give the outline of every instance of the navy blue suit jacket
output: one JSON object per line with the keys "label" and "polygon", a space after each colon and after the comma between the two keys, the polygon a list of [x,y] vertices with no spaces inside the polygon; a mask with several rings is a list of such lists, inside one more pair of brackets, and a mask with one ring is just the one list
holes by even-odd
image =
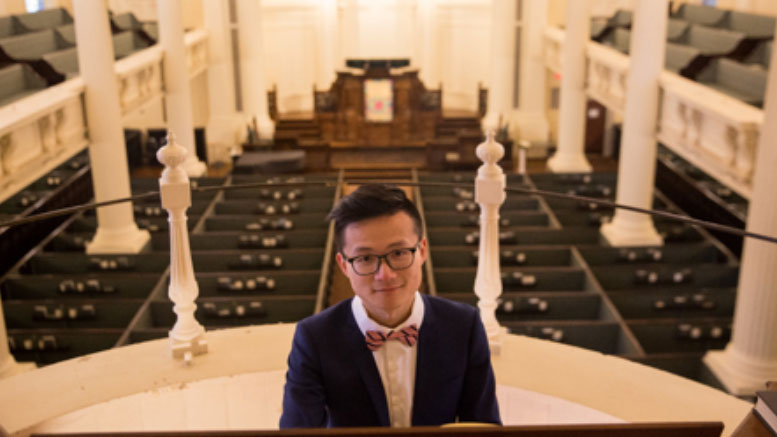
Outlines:
{"label": "navy blue suit jacket", "polygon": [[[280,428],[313,427],[390,426],[386,397],[377,367],[352,314],[350,298],[298,323],[289,357]],[[501,423],[495,393],[495,383],[487,340],[478,312],[472,306],[422,294],[425,306],[424,318],[419,331],[415,386],[411,420],[412,426],[430,426],[459,421]]]}

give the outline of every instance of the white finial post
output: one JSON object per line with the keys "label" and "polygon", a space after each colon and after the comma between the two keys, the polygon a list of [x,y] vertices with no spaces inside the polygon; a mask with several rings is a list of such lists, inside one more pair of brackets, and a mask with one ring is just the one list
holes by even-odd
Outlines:
{"label": "white finial post", "polygon": [[528,150],[531,146],[530,142],[526,140],[520,140],[518,144],[518,166],[517,173],[525,179],[527,171],[526,164],[527,166],[527,154]]}
{"label": "white finial post", "polygon": [[479,299],[478,305],[483,323],[489,340],[492,354],[499,355],[501,346],[501,335],[504,330],[499,324],[496,318],[496,310],[502,290],[499,249],[499,210],[506,197],[505,192],[506,178],[502,169],[496,164],[504,155],[504,147],[494,140],[494,131],[488,131],[486,141],[477,146],[476,153],[483,163],[479,168],[475,183],[475,199],[480,208],[480,229],[479,256],[474,288]]}
{"label": "white finial post", "polygon": [[191,204],[190,179],[182,165],[187,159],[187,150],[176,142],[172,132],[168,132],[167,144],[157,152],[157,158],[165,167],[159,180],[162,206],[169,213],[170,253],[170,281],[168,295],[175,305],[174,310],[178,319],[169,334],[173,358],[183,358],[186,364],[190,364],[192,356],[207,353],[207,343],[204,337],[205,328],[193,317],[196,307],[195,301],[199,292],[194,273],[188,234],[186,210]]}

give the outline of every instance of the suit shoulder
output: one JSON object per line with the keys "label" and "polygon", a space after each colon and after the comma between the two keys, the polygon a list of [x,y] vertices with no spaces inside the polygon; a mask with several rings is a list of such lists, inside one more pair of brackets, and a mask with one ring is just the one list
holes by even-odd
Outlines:
{"label": "suit shoulder", "polygon": [[436,312],[450,316],[459,317],[472,317],[478,315],[477,309],[471,305],[464,303],[451,300],[446,298],[424,295],[425,303],[431,307]]}
{"label": "suit shoulder", "polygon": [[298,325],[302,325],[307,329],[315,330],[322,327],[330,326],[334,323],[340,323],[351,311],[351,299],[346,299],[324,310],[317,314],[308,317],[298,322]]}

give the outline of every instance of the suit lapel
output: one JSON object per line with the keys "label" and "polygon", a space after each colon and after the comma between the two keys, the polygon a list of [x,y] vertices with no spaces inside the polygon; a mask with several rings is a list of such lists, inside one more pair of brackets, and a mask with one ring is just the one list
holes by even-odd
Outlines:
{"label": "suit lapel", "polygon": [[442,363],[437,362],[442,355],[437,353],[439,346],[434,340],[443,338],[437,333],[440,327],[427,297],[423,294],[424,304],[424,315],[422,324],[419,330],[419,337],[417,345],[416,371],[411,423],[416,424],[421,418],[420,413],[428,410],[430,401],[434,402],[435,394],[431,392],[436,374],[441,368]]}
{"label": "suit lapel", "polygon": [[346,322],[342,327],[344,331],[342,338],[348,339],[349,347],[351,351],[351,357],[354,361],[355,365],[358,369],[365,387],[372,401],[376,414],[380,420],[380,426],[390,426],[386,396],[372,352],[366,347],[364,339],[361,333],[350,309],[350,305],[347,305],[348,309],[348,317],[345,318]]}

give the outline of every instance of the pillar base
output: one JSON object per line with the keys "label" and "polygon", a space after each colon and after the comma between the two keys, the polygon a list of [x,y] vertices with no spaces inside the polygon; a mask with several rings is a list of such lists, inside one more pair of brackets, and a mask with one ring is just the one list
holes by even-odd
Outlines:
{"label": "pillar base", "polygon": [[554,173],[588,173],[592,172],[592,167],[583,154],[561,154],[557,151],[547,162],[548,168]]}
{"label": "pillar base", "polygon": [[654,228],[651,220],[644,221],[640,220],[643,223],[632,224],[619,219],[617,212],[612,222],[601,225],[600,232],[606,243],[613,247],[652,246],[661,246],[664,244],[663,239]]}
{"label": "pillar base", "polygon": [[733,351],[730,346],[722,351],[710,351],[705,354],[703,361],[710,370],[723,385],[728,392],[736,396],[753,396],[756,391],[765,390],[765,382],[777,380],[777,361],[765,362],[742,356]]}
{"label": "pillar base", "polygon": [[140,253],[147,247],[150,241],[150,233],[146,230],[140,230],[134,223],[122,229],[114,230],[107,230],[98,226],[97,232],[94,237],[86,246],[86,254],[123,254]]}

